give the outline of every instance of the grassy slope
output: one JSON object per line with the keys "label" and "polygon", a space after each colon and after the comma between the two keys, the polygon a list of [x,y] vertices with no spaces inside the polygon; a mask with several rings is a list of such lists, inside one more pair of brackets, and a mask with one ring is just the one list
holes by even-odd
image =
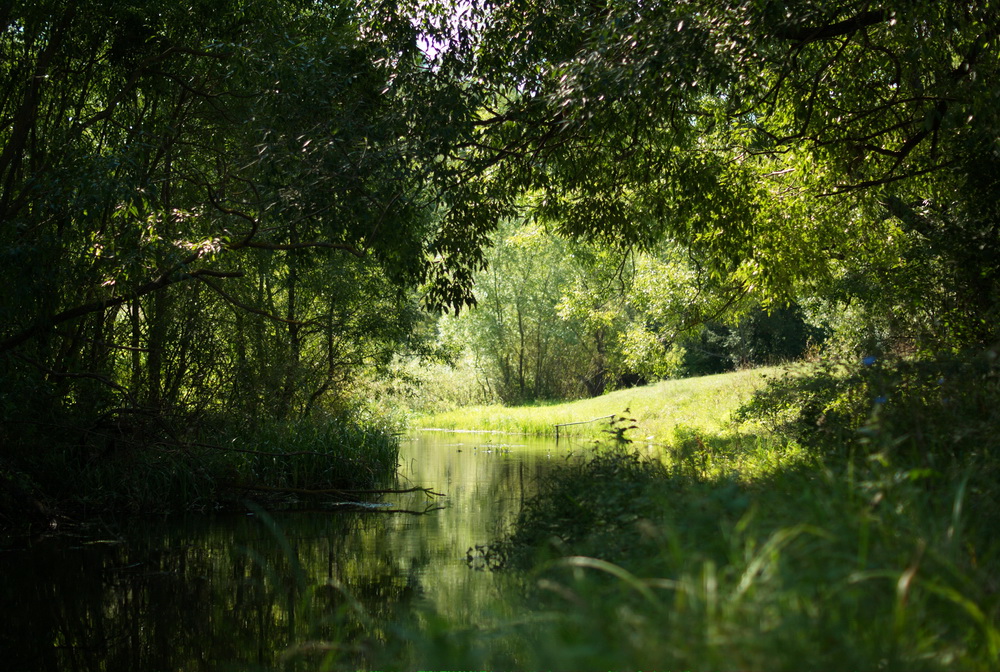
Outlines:
{"label": "grassy slope", "polygon": [[[617,391],[595,398],[554,405],[515,407],[489,406],[467,408],[415,418],[412,425],[421,428],[477,430],[521,433],[541,436],[554,434],[554,425],[593,419],[623,413],[629,408],[629,418],[635,418],[638,429],[632,432],[633,437],[646,438],[659,443],[672,443],[677,439],[678,429],[681,434],[692,432],[717,434],[729,431],[727,425],[730,414],[776,369],[755,369],[704,377],[666,381],[651,385]],[[563,428],[561,434],[576,437],[598,436],[606,426],[603,422]]]}

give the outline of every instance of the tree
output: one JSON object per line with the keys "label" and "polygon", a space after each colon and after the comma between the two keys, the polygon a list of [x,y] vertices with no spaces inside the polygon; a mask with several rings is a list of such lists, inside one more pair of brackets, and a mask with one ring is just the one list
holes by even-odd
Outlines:
{"label": "tree", "polygon": [[[705,370],[684,368],[703,322],[721,319],[735,319],[751,309],[740,287],[716,285],[701,272],[693,259],[677,245],[661,244],[655,251],[623,253],[606,245],[567,241],[536,224],[518,222],[501,225],[496,242],[487,254],[487,268],[476,276],[476,306],[457,319],[448,317],[441,322],[452,346],[473,353],[480,377],[495,399],[508,403],[601,394],[612,389]],[[801,320],[790,328],[775,325],[787,311],[780,311],[772,320],[751,311],[736,340],[720,344],[719,358],[725,371],[737,363],[769,363],[801,354],[804,344],[793,353],[786,342]]]}
{"label": "tree", "polygon": [[571,326],[559,313],[560,300],[573,273],[573,257],[568,251],[566,241],[551,236],[538,226],[515,222],[502,225],[494,245],[487,254],[488,267],[476,275],[476,306],[458,320],[460,328],[459,347],[470,348],[475,354],[480,376],[493,396],[506,403],[522,403],[535,400],[576,396],[587,365],[588,354]]}
{"label": "tree", "polygon": [[[275,2],[106,3],[45,1],[5,3],[0,10],[0,67],[5,83],[0,101],[0,369],[5,419],[28,418],[39,426],[126,430],[132,421],[152,427],[149,442],[207,415],[228,413],[234,420],[301,416],[339,395],[359,365],[381,362],[409,341],[417,289],[423,288],[431,304],[460,306],[471,291],[465,279],[482,256],[473,231],[464,235],[459,214],[436,216],[434,206],[451,189],[458,211],[466,198],[437,161],[443,139],[436,115],[447,107],[427,104],[437,81],[417,49],[415,30],[394,8],[294,0]],[[165,431],[164,420],[179,414],[189,420]]]}
{"label": "tree", "polygon": [[[958,255],[942,241],[959,237],[966,226],[953,217],[934,216],[940,235],[925,236],[929,221],[920,209],[966,213],[983,196],[992,199],[986,210],[995,211],[995,192],[980,187],[979,169],[997,150],[1000,13],[994,3],[910,2],[890,9],[869,0],[846,2],[707,2],[637,3],[628,0],[584,3],[538,0],[531,3],[478,3],[448,62],[461,63],[483,111],[477,137],[453,157],[470,165],[496,164],[488,180],[533,194],[533,211],[567,235],[647,248],[665,236],[701,253],[716,276],[740,283],[767,304],[791,301],[805,282],[813,289],[834,285],[851,266],[908,265],[907,257],[890,262],[895,236],[906,235],[931,257],[967,258],[978,245],[995,248],[996,226],[979,218],[977,242]],[[971,295],[986,282],[995,296],[995,263],[980,255],[977,270],[953,291]],[[993,301],[960,318],[981,323],[996,307]],[[955,337],[980,342],[996,336],[967,330]]]}

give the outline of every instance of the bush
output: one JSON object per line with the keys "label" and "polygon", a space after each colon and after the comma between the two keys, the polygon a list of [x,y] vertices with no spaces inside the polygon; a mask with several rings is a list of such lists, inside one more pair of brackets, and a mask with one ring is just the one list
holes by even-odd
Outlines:
{"label": "bush", "polygon": [[735,325],[712,322],[706,323],[696,336],[683,343],[684,350],[683,363],[681,367],[682,375],[689,376],[710,375],[729,371],[739,368],[769,366],[802,358],[810,349],[822,343],[826,337],[825,331],[808,323],[805,319],[800,308],[794,305],[769,311],[759,307],[744,315]]}
{"label": "bush", "polygon": [[486,560],[491,567],[527,568],[538,562],[541,556],[557,556],[567,547],[588,549],[603,558],[619,560],[634,551],[641,540],[636,533],[635,522],[654,513],[656,501],[654,489],[662,484],[666,474],[664,465],[657,460],[641,456],[626,448],[602,449],[586,462],[569,465],[544,479],[540,486],[540,494],[525,503],[509,535],[489,545]]}
{"label": "bush", "polygon": [[156,423],[121,422],[86,433],[82,438],[65,437],[35,450],[23,449],[5,461],[0,457],[0,526],[16,528],[39,524],[40,514],[47,522],[59,513],[85,516],[110,512],[158,513],[231,507],[249,498],[276,504],[286,504],[291,490],[375,488],[396,472],[399,427],[365,415],[316,416],[295,421],[262,421],[238,425],[225,419],[204,419],[183,436],[169,436],[152,429]]}
{"label": "bush", "polygon": [[936,467],[943,461],[996,452],[1000,417],[1000,376],[995,357],[984,355],[969,357],[944,355],[932,358],[908,359],[867,357],[860,360],[827,359],[792,369],[766,386],[738,411],[737,418],[762,421],[775,431],[831,453],[849,451],[861,445],[867,454],[889,450],[895,455]]}

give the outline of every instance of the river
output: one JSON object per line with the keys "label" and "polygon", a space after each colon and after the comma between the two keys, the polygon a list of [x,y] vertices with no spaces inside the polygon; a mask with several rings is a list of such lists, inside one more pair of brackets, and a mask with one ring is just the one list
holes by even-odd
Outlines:
{"label": "river", "polygon": [[74,535],[56,534],[0,550],[0,667],[11,672],[300,669],[315,669],[322,656],[334,657],[349,669],[395,656],[401,661],[419,636],[442,616],[449,623],[475,624],[489,618],[508,617],[497,597],[503,578],[480,567],[481,554],[466,552],[495,538],[535,490],[539,477],[574,455],[566,444],[491,434],[420,432],[402,442],[398,486],[428,486],[443,497],[417,493],[386,495],[382,503],[395,510],[429,511],[423,514],[324,509],[113,520]]}

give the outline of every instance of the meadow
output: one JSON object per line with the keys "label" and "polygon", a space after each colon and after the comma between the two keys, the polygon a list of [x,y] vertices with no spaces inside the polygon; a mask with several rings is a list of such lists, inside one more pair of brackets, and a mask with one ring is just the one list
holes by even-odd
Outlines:
{"label": "meadow", "polygon": [[[678,433],[690,430],[723,435],[730,431],[729,417],[751,394],[780,370],[772,367],[702,377],[662,381],[651,385],[621,389],[597,397],[577,400],[569,402],[510,407],[498,405],[465,407],[450,411],[416,416],[411,423],[414,428],[422,428],[505,432],[540,436],[555,435],[554,425],[623,416],[635,421],[636,428],[631,435],[644,441],[664,444],[673,442]],[[560,436],[578,438],[601,438],[608,423],[596,422],[560,428]]]}

